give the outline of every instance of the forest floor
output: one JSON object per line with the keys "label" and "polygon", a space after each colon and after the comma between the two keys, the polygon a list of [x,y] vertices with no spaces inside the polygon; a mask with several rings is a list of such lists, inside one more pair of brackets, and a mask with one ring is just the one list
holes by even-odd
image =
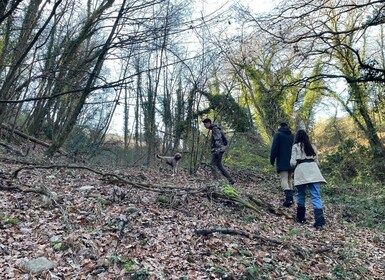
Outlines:
{"label": "forest floor", "polygon": [[[307,223],[301,226],[294,221],[295,207],[287,208],[281,207],[283,196],[279,188],[276,174],[235,170],[230,169],[236,180],[235,188],[241,198],[253,197],[269,203],[287,215],[279,215],[260,206],[254,210],[222,197],[212,196],[209,190],[220,191],[224,184],[213,182],[205,168],[200,169],[195,176],[190,176],[186,170],[181,169],[177,175],[172,177],[169,169],[122,168],[118,169],[89,167],[93,169],[59,167],[52,163],[42,166],[11,160],[9,155],[0,154],[0,191],[0,279],[332,279],[385,279],[385,234],[373,229],[356,227],[353,223],[343,223],[341,205],[325,204],[325,216],[327,224],[323,230],[314,230],[311,204],[307,205]],[[55,266],[47,272],[26,272],[26,261],[45,256]]]}

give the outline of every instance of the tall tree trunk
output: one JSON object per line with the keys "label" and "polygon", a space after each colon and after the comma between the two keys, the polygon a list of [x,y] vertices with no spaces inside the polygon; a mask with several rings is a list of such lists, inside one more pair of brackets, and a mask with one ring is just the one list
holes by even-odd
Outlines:
{"label": "tall tree trunk", "polygon": [[124,116],[123,114],[124,122],[123,132],[124,136],[124,154],[126,155],[128,154],[129,136],[129,97],[128,90],[126,87],[124,90]]}
{"label": "tall tree trunk", "polygon": [[139,147],[139,143],[141,143],[141,139],[140,136],[141,134],[139,129],[140,119],[140,103],[142,99],[142,77],[140,65],[140,59],[138,58],[135,65],[137,75],[136,92],[135,114],[135,120],[134,118],[135,126],[135,147],[137,151]]}
{"label": "tall tree trunk", "polygon": [[182,86],[182,82],[181,75],[179,75],[178,86],[176,92],[176,103],[174,115],[175,115],[175,123],[174,127],[175,133],[173,150],[175,150],[179,149],[180,145],[180,141],[185,131],[186,125],[184,118],[185,111],[184,92]]}

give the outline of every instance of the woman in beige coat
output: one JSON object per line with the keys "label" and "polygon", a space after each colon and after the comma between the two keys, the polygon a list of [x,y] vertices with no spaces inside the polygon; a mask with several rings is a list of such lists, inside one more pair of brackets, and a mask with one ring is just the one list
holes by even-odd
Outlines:
{"label": "woman in beige coat", "polygon": [[302,223],[306,221],[305,216],[306,210],[305,206],[306,198],[306,190],[309,189],[312,204],[314,211],[315,222],[313,226],[319,229],[325,225],[325,221],[323,213],[323,207],[320,192],[321,183],[326,183],[326,181],[322,175],[318,166],[318,159],[316,146],[312,145],[307,134],[304,130],[298,130],[295,137],[294,144],[292,148],[291,158],[290,162],[291,166],[295,167],[294,174],[294,185],[297,189],[296,197],[297,201],[297,222]]}

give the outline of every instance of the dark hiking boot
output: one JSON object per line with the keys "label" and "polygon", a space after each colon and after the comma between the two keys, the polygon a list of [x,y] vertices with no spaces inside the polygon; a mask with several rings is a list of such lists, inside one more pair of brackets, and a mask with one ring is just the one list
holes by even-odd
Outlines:
{"label": "dark hiking boot", "polygon": [[317,229],[322,229],[325,224],[325,221],[323,213],[323,209],[322,208],[320,209],[314,209],[314,216],[315,220],[314,227]]}
{"label": "dark hiking boot", "polygon": [[293,197],[293,191],[291,190],[286,190],[284,191],[285,195],[285,200],[283,204],[283,206],[288,207],[289,207],[294,204]]}
{"label": "dark hiking boot", "polygon": [[302,224],[306,222],[305,216],[306,210],[307,209],[303,206],[297,206],[297,211],[296,220],[297,222]]}

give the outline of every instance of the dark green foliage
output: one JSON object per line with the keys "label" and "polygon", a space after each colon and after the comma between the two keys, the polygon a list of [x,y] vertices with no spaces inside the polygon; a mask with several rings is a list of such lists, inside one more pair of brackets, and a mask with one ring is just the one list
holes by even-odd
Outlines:
{"label": "dark green foliage", "polygon": [[225,155],[224,162],[234,167],[243,169],[266,170],[270,170],[270,165],[268,160],[269,148],[260,141],[257,135],[255,135],[252,133],[238,133],[234,136],[227,135],[230,145],[230,147]]}
{"label": "dark green foliage", "polygon": [[361,144],[359,139],[347,139],[333,149],[325,158],[321,163],[321,169],[328,183],[322,188],[325,202],[339,204],[343,211],[342,217],[344,222],[355,223],[361,226],[377,228],[381,230],[385,230],[385,222],[384,218],[385,208],[385,191],[383,184],[385,176],[383,160],[376,157],[368,146]]}
{"label": "dark green foliage", "polygon": [[206,96],[210,104],[208,108],[199,112],[198,116],[205,114],[213,110],[219,114],[221,120],[227,124],[233,129],[238,132],[246,132],[251,130],[253,126],[252,121],[246,109],[241,107],[231,95],[213,94],[205,92],[202,95]]}
{"label": "dark green foliage", "polygon": [[374,154],[370,148],[360,144],[357,140],[347,139],[338,146],[335,151],[326,155],[325,159],[322,163],[322,171],[330,178],[337,180],[357,182],[363,182],[369,180],[385,180],[385,168],[383,165],[383,159],[378,158],[378,156]]}

